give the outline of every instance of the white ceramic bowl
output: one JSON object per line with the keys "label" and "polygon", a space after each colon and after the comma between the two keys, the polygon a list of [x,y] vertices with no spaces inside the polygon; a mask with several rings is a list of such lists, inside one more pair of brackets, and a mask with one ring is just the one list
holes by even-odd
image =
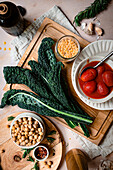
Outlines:
{"label": "white ceramic bowl", "polygon": [[[94,103],[102,103],[107,101],[113,97],[113,91],[107,96],[103,98],[99,99],[96,99],[90,98],[87,96],[85,94],[82,90],[79,84],[78,78],[81,72],[81,71],[86,64],[87,64],[87,60],[89,60],[89,63],[93,61],[99,61],[104,57],[99,57],[95,58],[97,57],[93,58],[94,57],[90,58],[87,58],[83,60],[83,61],[79,63],[76,69],[74,70],[72,66],[72,71],[71,75],[73,76],[73,74],[75,78],[72,82],[74,89],[79,97],[82,99],[86,100],[88,102],[89,100]],[[106,61],[104,62],[107,63],[112,69],[113,67],[113,61],[109,59]]]}
{"label": "white ceramic bowl", "polygon": [[14,140],[13,142],[18,146],[22,148],[28,149],[33,148],[37,146],[44,138],[45,134],[45,125],[42,119],[42,118],[37,115],[33,113],[27,112],[20,114],[14,119],[13,120],[10,127],[10,134],[12,139],[12,132],[11,134],[13,123],[14,125],[14,122],[20,118],[27,117],[31,117],[39,122],[40,127],[42,128],[43,136],[40,141],[40,142],[37,142],[35,145],[28,146],[24,146],[18,145]]}
{"label": "white ceramic bowl", "polygon": [[[47,159],[49,155],[49,150],[47,149],[48,148],[42,145],[38,145],[33,151],[34,158],[38,161],[43,161]],[[35,155],[35,151],[40,147],[45,148],[47,152],[47,153],[46,157],[42,159],[38,159]]]}

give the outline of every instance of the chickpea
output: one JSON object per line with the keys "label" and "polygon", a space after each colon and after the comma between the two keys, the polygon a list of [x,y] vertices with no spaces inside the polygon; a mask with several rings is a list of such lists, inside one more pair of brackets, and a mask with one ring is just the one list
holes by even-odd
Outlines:
{"label": "chickpea", "polygon": [[33,136],[29,136],[29,139],[32,140],[33,140]]}
{"label": "chickpea", "polygon": [[21,132],[21,135],[25,135],[25,132]]}
{"label": "chickpea", "polygon": [[34,139],[38,139],[38,135],[34,135]]}
{"label": "chickpea", "polygon": [[23,136],[21,138],[23,142],[25,140],[25,136]]}
{"label": "chickpea", "polygon": [[36,129],[32,128],[31,131],[34,131]]}
{"label": "chickpea", "polygon": [[22,139],[19,139],[20,144],[22,141]]}
{"label": "chickpea", "polygon": [[13,134],[12,134],[11,133],[12,137],[16,136]]}
{"label": "chickpea", "polygon": [[30,130],[29,135],[33,135],[33,131],[32,133]]}
{"label": "chickpea", "polygon": [[28,144],[29,140],[27,139],[26,138],[25,143]]}
{"label": "chickpea", "polygon": [[12,130],[12,134],[16,133],[15,132],[15,130]]}
{"label": "chickpea", "polygon": [[40,142],[40,139],[35,140],[38,142]]}
{"label": "chickpea", "polygon": [[29,141],[28,146],[31,146],[33,144],[30,142]]}
{"label": "chickpea", "polygon": [[28,136],[29,132],[27,131],[25,131],[25,136]]}
{"label": "chickpea", "polygon": [[17,130],[18,133],[20,130],[19,126],[16,130]]}
{"label": "chickpea", "polygon": [[17,127],[15,130],[15,133],[17,133]]}
{"label": "chickpea", "polygon": [[46,165],[45,164],[46,168],[51,168],[51,166],[47,164]]}
{"label": "chickpea", "polygon": [[12,129],[13,130],[15,130],[15,126],[13,124]]}
{"label": "chickpea", "polygon": [[23,121],[26,121],[28,119],[25,117],[23,117]]}
{"label": "chickpea", "polygon": [[39,132],[39,135],[42,136],[43,136],[43,132]]}
{"label": "chickpea", "polygon": [[27,122],[31,125],[33,122],[31,121]]}
{"label": "chickpea", "polygon": [[17,119],[14,123],[14,124],[18,124],[18,120]]}
{"label": "chickpea", "polygon": [[44,165],[47,165],[47,161],[44,161]]}
{"label": "chickpea", "polygon": [[21,145],[25,146],[26,144],[24,140],[21,144]]}
{"label": "chickpea", "polygon": [[35,132],[37,135],[39,133],[37,129]]}
{"label": "chickpea", "polygon": [[26,126],[28,123],[27,119],[25,122]]}
{"label": "chickpea", "polygon": [[28,139],[28,135],[25,135],[25,138]]}
{"label": "chickpea", "polygon": [[33,126],[36,130],[37,127],[37,124],[33,124]]}
{"label": "chickpea", "polygon": [[27,124],[24,125],[26,129],[28,126]]}
{"label": "chickpea", "polygon": [[22,119],[20,118],[18,119],[19,123],[22,123]]}
{"label": "chickpea", "polygon": [[42,128],[38,128],[38,132],[42,132]]}
{"label": "chickpea", "polygon": [[31,123],[29,126],[28,124],[29,129],[33,128],[32,127]]}
{"label": "chickpea", "polygon": [[19,128],[19,124],[15,124],[16,129],[18,126]]}
{"label": "chickpea", "polygon": [[29,131],[29,130],[28,126],[26,129],[25,127],[25,131]]}
{"label": "chickpea", "polygon": [[29,146],[28,142],[26,145],[27,146]]}
{"label": "chickpea", "polygon": [[37,125],[38,125],[38,121],[34,121],[34,124]]}
{"label": "chickpea", "polygon": [[16,138],[18,134],[18,133],[13,134],[15,135]]}
{"label": "chickpea", "polygon": [[36,143],[35,139],[34,141],[33,139],[33,145],[37,144]]}
{"label": "chickpea", "polygon": [[13,137],[13,140],[16,141],[16,137]]}
{"label": "chickpea", "polygon": [[52,161],[49,161],[48,164],[49,165],[51,166],[53,163]]}
{"label": "chickpea", "polygon": [[28,117],[28,120],[31,121],[32,121],[32,117]]}
{"label": "chickpea", "polygon": [[38,136],[38,138],[40,141],[42,137],[40,136]]}
{"label": "chickpea", "polygon": [[24,125],[22,125],[21,128],[22,132],[25,128]]}
{"label": "chickpea", "polygon": [[17,138],[20,139],[21,139],[21,135],[18,135]]}

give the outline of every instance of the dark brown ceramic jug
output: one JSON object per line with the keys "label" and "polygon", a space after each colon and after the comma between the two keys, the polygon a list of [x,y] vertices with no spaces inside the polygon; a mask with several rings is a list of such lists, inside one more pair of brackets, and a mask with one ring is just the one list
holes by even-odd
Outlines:
{"label": "dark brown ceramic jug", "polygon": [[15,5],[15,4],[11,2],[6,1],[4,2],[0,2],[0,25],[2,28],[3,29],[8,33],[12,35],[18,36],[19,35],[23,32],[24,28],[24,20],[21,14],[20,8]]}

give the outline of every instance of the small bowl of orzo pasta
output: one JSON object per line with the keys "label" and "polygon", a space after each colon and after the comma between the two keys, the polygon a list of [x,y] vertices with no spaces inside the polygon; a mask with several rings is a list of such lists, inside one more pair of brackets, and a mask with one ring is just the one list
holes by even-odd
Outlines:
{"label": "small bowl of orzo pasta", "polygon": [[60,61],[69,62],[73,60],[79,55],[80,51],[80,45],[78,40],[73,36],[69,35],[66,35],[62,37],[56,42],[55,48],[55,52],[56,56]]}
{"label": "small bowl of orzo pasta", "polygon": [[37,115],[33,113],[25,112],[20,114],[13,120],[11,124],[10,131],[11,138],[12,138],[14,143],[18,146],[22,148],[28,149],[31,148],[35,147],[44,139],[45,133],[45,125],[42,119],[42,118]]}

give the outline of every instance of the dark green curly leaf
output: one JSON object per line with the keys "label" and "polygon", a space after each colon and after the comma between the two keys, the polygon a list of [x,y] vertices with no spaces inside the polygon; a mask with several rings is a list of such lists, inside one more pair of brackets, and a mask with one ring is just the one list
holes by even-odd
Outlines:
{"label": "dark green curly leaf", "polygon": [[106,9],[111,0],[96,0],[92,3],[91,4],[91,5],[85,9],[85,10],[80,12],[75,16],[73,24],[74,22],[76,26],[80,26],[80,23],[83,19],[88,18],[93,18],[94,17],[101,12]]}

